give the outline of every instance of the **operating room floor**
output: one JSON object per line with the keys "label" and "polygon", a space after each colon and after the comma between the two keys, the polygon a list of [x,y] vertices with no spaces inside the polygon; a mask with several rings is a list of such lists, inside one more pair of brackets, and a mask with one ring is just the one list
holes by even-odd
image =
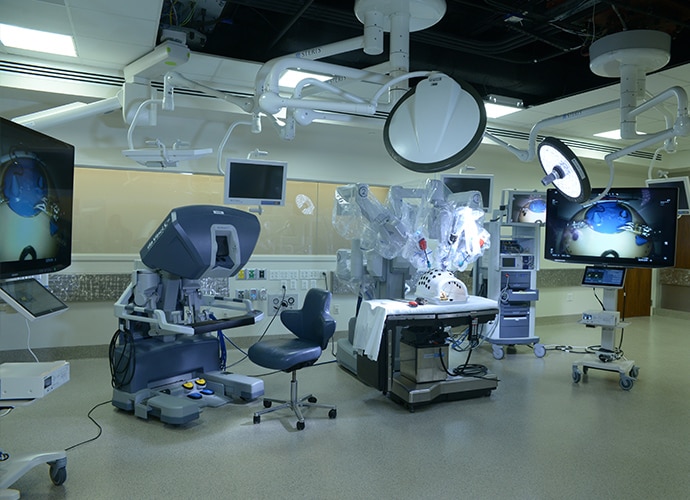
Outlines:
{"label": "operating room floor", "polygon": [[[67,481],[60,487],[52,485],[45,464],[32,469],[12,486],[29,499],[182,499],[203,498],[278,499],[402,498],[579,499],[583,498],[686,499],[690,490],[690,396],[688,364],[690,345],[687,319],[659,315],[649,318],[630,318],[622,347],[640,368],[640,375],[630,392],[619,388],[617,372],[591,370],[581,383],[572,383],[572,365],[581,355],[550,349],[544,358],[536,358],[528,346],[519,346],[500,361],[493,358],[489,344],[474,351],[471,362],[484,364],[501,379],[490,397],[431,404],[411,412],[364,384],[333,362],[299,371],[300,393],[314,392],[322,402],[338,404],[338,418],[330,420],[325,409],[308,409],[305,431],[295,430],[295,418],[288,412],[267,414],[258,425],[252,424],[252,413],[263,406],[260,400],[204,410],[197,421],[177,427],[139,419],[104,403],[91,413],[103,430],[100,438],[67,451]],[[48,396],[0,418],[0,445],[11,455],[61,450],[97,435],[97,428],[87,417],[88,411],[111,396],[107,358],[71,359],[71,380]],[[600,330],[569,323],[538,326],[537,333],[544,344],[580,346],[599,344]],[[278,373],[264,376],[266,396],[284,397],[289,393],[289,374]],[[245,360],[234,368],[239,373],[254,375],[266,372]],[[463,363],[466,354],[451,352],[451,367]],[[333,359],[330,350],[320,360]]]}

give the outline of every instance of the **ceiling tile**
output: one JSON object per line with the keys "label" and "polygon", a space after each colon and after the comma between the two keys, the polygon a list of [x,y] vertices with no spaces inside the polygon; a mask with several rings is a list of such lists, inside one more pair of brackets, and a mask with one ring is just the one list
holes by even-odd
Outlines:
{"label": "ceiling tile", "polygon": [[152,49],[156,41],[158,26],[158,20],[154,21],[101,12],[89,9],[71,8],[70,11],[76,37],[94,38],[129,43],[135,45],[146,45]]}

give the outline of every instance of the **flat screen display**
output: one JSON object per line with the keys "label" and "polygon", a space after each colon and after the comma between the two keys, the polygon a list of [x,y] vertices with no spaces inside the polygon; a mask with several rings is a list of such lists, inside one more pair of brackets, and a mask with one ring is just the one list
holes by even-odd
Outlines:
{"label": "flat screen display", "polygon": [[74,162],[74,147],[61,141],[8,120],[0,118],[0,279],[34,275],[53,272],[66,268],[71,264]]}
{"label": "flat screen display", "polygon": [[493,204],[493,175],[488,174],[484,175],[478,174],[459,174],[455,175],[447,174],[440,177],[445,187],[449,189],[451,193],[458,193],[470,191],[479,191],[482,196],[483,207],[485,212],[491,212]]}
{"label": "flat screen display", "polygon": [[544,224],[546,221],[546,192],[530,191],[510,191],[508,194],[508,201],[506,206],[508,223],[515,224],[523,223],[536,224]]}
{"label": "flat screen display", "polygon": [[224,204],[262,205],[284,206],[285,202],[285,193],[287,174],[287,166],[286,162],[248,159],[228,159],[226,165],[224,199]]}
{"label": "flat screen display", "polygon": [[62,312],[69,307],[60,300],[34,278],[24,278],[22,279],[0,282],[0,298],[8,303],[21,314],[30,320],[54,315]]}
{"label": "flat screen display", "polygon": [[655,179],[649,179],[645,182],[648,187],[674,187],[678,189],[678,215],[685,215],[690,214],[690,207],[689,203],[690,191],[690,179],[687,175],[683,177],[675,177]]}
{"label": "flat screen display", "polygon": [[[547,214],[545,228],[544,257],[549,260],[564,262],[606,265],[624,267],[645,267],[656,268],[673,266],[675,261],[677,209],[677,188],[611,188],[605,197],[595,203],[581,204],[569,201],[554,189],[547,190]],[[601,192],[599,188],[592,191],[592,200]]]}
{"label": "flat screen display", "polygon": [[623,287],[625,278],[626,268],[601,266],[586,266],[582,281],[582,286],[605,288],[613,288],[617,289]]}

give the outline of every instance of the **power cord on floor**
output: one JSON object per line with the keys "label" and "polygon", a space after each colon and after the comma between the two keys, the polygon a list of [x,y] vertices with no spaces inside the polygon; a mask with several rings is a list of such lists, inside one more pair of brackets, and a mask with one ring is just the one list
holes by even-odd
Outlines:
{"label": "power cord on floor", "polygon": [[87,416],[94,424],[98,430],[96,436],[73,445],[66,448],[65,447],[65,451],[69,451],[87,443],[94,441],[99,438],[102,434],[103,429],[99,423],[92,417],[92,413],[98,408],[104,405],[108,404],[112,402],[112,400],[108,400],[95,405],[91,408],[87,414]]}

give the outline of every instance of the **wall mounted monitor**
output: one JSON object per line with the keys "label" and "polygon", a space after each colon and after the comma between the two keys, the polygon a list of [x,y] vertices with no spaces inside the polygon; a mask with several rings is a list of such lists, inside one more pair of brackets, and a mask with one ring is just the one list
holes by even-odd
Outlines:
{"label": "wall mounted monitor", "polygon": [[226,165],[224,191],[224,203],[231,205],[256,205],[283,206],[285,202],[285,195],[287,175],[287,162],[247,159],[228,159]]}
{"label": "wall mounted monitor", "polygon": [[61,313],[69,307],[59,299],[34,278],[22,278],[22,279],[0,282],[0,298],[6,302],[26,318],[30,320],[52,316]]}
{"label": "wall mounted monitor", "polygon": [[[581,204],[569,201],[557,191],[552,189],[547,190],[547,212],[544,243],[544,257],[549,260],[564,262],[625,267],[641,267],[656,268],[673,266],[675,261],[677,210],[677,188],[650,187],[646,188],[611,188],[607,195],[595,203]],[[602,191],[596,188],[592,193],[592,200]]]}
{"label": "wall mounted monitor", "polygon": [[647,179],[646,182],[647,187],[675,187],[679,190],[678,195],[678,215],[685,215],[690,214],[690,207],[689,203],[690,195],[690,180],[688,176],[682,177],[675,177],[652,179]]}
{"label": "wall mounted monitor", "polygon": [[452,193],[457,193],[471,191],[479,191],[482,197],[484,211],[490,213],[493,206],[493,175],[489,174],[445,174],[441,176],[441,180],[445,187]]}
{"label": "wall mounted monitor", "polygon": [[59,140],[0,117],[0,279],[4,279],[55,272],[68,267],[71,262],[74,165],[74,147]]}
{"label": "wall mounted monitor", "polygon": [[608,288],[619,289],[623,287],[625,279],[626,268],[619,267],[597,266],[586,266],[585,269],[582,280],[582,286],[597,288]]}
{"label": "wall mounted monitor", "polygon": [[524,191],[512,190],[507,192],[506,214],[507,222],[511,224],[527,223],[532,224],[544,224],[546,221],[546,191]]}

